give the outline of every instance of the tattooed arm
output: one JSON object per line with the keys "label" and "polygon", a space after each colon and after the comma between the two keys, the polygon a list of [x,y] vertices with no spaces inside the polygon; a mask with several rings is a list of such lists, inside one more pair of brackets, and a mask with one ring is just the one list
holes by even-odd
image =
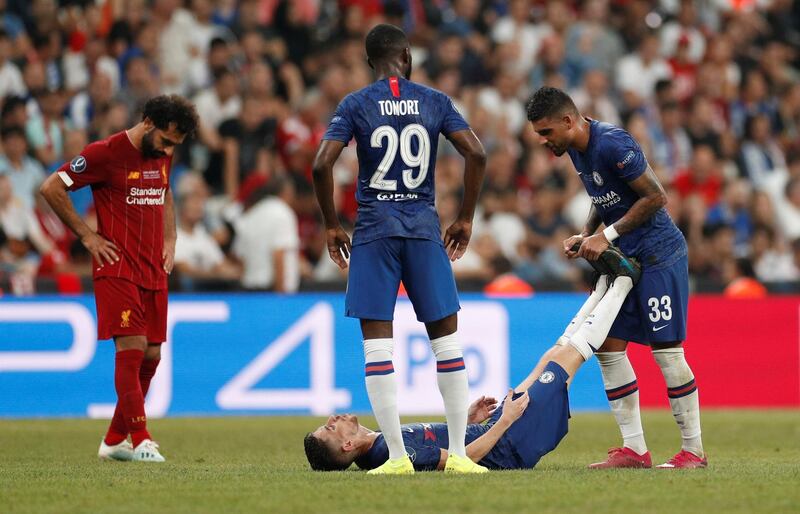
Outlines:
{"label": "tattooed arm", "polygon": [[638,227],[655,214],[660,208],[665,206],[667,202],[666,194],[661,184],[649,164],[647,170],[639,177],[627,184],[639,195],[639,198],[623,217],[613,224],[618,234],[622,235],[631,231]]}
{"label": "tattooed arm", "polygon": [[602,221],[596,206],[592,203],[588,217],[583,230],[580,236],[588,237],[594,234],[599,226],[601,225]]}
{"label": "tattooed arm", "polygon": [[[651,217],[662,207],[666,205],[667,199],[665,191],[652,170],[648,164],[647,170],[642,175],[627,184],[638,194],[639,198],[631,207],[622,218],[613,224],[613,228],[620,235],[628,233],[641,225]],[[596,260],[602,252],[606,250],[610,243],[603,232],[584,239],[577,256],[592,261]],[[587,228],[591,228],[587,223]],[[592,218],[590,214],[590,222]]]}

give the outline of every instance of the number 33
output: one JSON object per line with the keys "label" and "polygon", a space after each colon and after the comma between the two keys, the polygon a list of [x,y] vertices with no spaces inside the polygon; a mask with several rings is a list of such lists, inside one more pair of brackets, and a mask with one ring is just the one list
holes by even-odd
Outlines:
{"label": "number 33", "polygon": [[659,299],[655,297],[648,298],[648,306],[650,307],[649,318],[651,322],[657,322],[663,319],[667,321],[672,318],[671,299],[669,296],[665,295]]}

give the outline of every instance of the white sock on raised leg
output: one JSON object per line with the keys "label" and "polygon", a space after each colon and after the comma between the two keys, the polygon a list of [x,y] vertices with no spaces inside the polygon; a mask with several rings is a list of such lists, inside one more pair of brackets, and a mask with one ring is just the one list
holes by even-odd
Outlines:
{"label": "white sock on raised leg", "polygon": [[566,344],[570,336],[576,332],[598,304],[607,291],[609,286],[607,275],[601,275],[598,280],[595,288],[565,329],[557,344]]}
{"label": "white sock on raised leg", "polygon": [[621,276],[616,278],[602,298],[576,331],[568,339],[570,344],[576,348],[586,361],[601,347],[607,336],[616,317],[633,285],[632,280],[628,277]]}

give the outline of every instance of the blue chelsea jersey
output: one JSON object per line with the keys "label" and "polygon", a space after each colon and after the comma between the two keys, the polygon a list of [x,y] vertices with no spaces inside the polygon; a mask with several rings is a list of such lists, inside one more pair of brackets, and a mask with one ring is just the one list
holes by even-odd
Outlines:
{"label": "blue chelsea jersey", "polygon": [[[628,132],[611,124],[590,120],[590,138],[585,153],[569,148],[568,153],[590,197],[604,224],[608,226],[621,219],[640,197],[628,184],[645,173],[648,167],[646,157],[638,144]],[[624,253],[637,258],[647,266],[665,265],[686,254],[686,242],[665,209],[661,208],[649,219],[632,231],[621,236],[616,242]]]}
{"label": "blue chelsea jersey", "polygon": [[345,97],[337,108],[323,139],[348,143],[352,138],[356,139],[359,168],[357,193],[358,214],[353,240],[354,246],[385,237],[417,238],[441,241],[441,232],[435,207],[434,176],[439,134],[446,135],[470,128],[448,96],[434,89],[397,77],[391,77],[376,82]]}
{"label": "blue chelsea jersey", "polygon": [[[449,447],[447,424],[443,423],[413,423],[402,425],[402,434],[405,447],[416,471],[435,471],[441,458],[441,450]],[[491,469],[519,469],[521,465],[516,457],[509,439],[502,436],[499,441],[479,463]],[[369,451],[354,461],[360,469],[373,469],[384,463],[388,458],[389,454],[388,447],[382,434],[379,434]],[[468,424],[464,441],[468,445],[488,431],[494,422],[484,424]]]}

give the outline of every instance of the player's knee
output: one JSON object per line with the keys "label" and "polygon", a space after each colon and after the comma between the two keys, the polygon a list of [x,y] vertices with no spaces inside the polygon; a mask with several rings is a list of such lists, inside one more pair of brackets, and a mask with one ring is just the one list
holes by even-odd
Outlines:
{"label": "player's knee", "polygon": [[117,351],[132,350],[132,349],[139,350],[143,352],[147,351],[148,344],[145,336],[120,336],[115,338],[115,343]]}
{"label": "player's knee", "polygon": [[432,322],[426,323],[426,329],[430,339],[432,340],[455,334],[457,330],[457,314],[452,314],[442,319]]}
{"label": "player's knee", "polygon": [[391,338],[393,337],[393,327],[391,321],[361,319],[360,322],[364,340]]}
{"label": "player's knee", "polygon": [[683,347],[679,345],[677,346],[662,346],[652,349],[653,356],[657,363],[662,367],[669,366],[678,363],[685,362],[685,356]]}
{"label": "player's knee", "polygon": [[651,343],[651,351],[654,353],[658,351],[664,351],[668,352],[673,351],[681,351],[683,347],[683,342],[671,342],[669,343]]}
{"label": "player's knee", "polygon": [[603,343],[601,347],[597,351],[598,353],[607,352],[622,352],[626,351],[627,345],[627,341],[621,339],[611,338],[607,338]]}
{"label": "player's knee", "polygon": [[145,359],[150,360],[161,360],[161,344],[148,344],[145,353]]}

